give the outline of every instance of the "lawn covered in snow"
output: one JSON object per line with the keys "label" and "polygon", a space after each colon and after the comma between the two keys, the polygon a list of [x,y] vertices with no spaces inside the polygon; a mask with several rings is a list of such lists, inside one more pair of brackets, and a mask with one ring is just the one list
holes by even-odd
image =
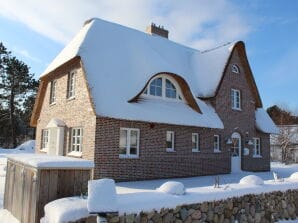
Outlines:
{"label": "lawn covered in snow", "polygon": [[[161,186],[169,180],[164,179],[160,180],[141,181],[133,182],[122,182],[116,184],[117,200],[120,213],[127,212],[125,213],[137,212],[142,210],[147,211],[154,209],[159,209],[163,207],[174,207],[178,205],[190,203],[195,203],[207,200],[213,200],[236,196],[240,196],[249,193],[258,193],[267,192],[275,190],[285,190],[291,188],[298,188],[298,180],[287,179],[291,174],[298,171],[298,164],[289,165],[285,165],[278,163],[271,163],[271,172],[262,172],[258,173],[244,172],[229,174],[219,175],[220,188],[214,188],[214,176],[206,176],[187,178],[172,179],[169,181],[176,181],[182,183],[185,187],[185,192],[180,184],[168,184]],[[77,197],[75,198],[65,198],[57,201],[53,204],[48,206],[47,212],[56,218],[54,222],[58,222],[63,219],[78,218],[88,216],[87,204],[87,200]],[[5,180],[6,155],[14,153],[30,153],[34,152],[34,142],[31,141],[15,149],[8,150],[4,149],[0,149],[0,219],[6,222],[19,223],[8,211],[3,209],[3,199]],[[256,175],[264,180],[264,185],[239,184],[240,179],[251,174]],[[278,173],[280,177],[285,178],[284,182],[273,182],[273,171]],[[185,194],[180,196],[171,194],[174,191],[169,187],[176,185],[174,194]],[[249,180],[248,182],[253,182]]]}

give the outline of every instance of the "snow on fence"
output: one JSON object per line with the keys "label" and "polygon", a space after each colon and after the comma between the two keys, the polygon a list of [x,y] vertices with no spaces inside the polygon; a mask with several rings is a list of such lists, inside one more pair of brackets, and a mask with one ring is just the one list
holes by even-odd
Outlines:
{"label": "snow on fence", "polygon": [[83,194],[87,192],[87,184],[92,175],[93,162],[85,160],[73,158],[57,156],[53,156],[33,154],[18,154],[16,155],[9,155],[7,163],[7,172],[5,185],[4,208],[8,210],[22,223],[37,223],[44,214],[44,205],[56,199],[66,197]]}

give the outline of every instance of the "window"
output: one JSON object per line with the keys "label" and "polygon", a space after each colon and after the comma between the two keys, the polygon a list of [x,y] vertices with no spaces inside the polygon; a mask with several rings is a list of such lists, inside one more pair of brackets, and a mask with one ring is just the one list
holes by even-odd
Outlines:
{"label": "window", "polygon": [[75,95],[75,77],[76,71],[73,71],[69,73],[68,76],[67,94],[67,98],[73,98]]}
{"label": "window", "polygon": [[174,150],[174,132],[172,131],[167,131],[166,134],[166,147],[167,145],[166,151],[169,152],[173,152]]}
{"label": "window", "polygon": [[253,142],[254,148],[253,153],[253,157],[261,157],[261,151],[260,138],[253,138]]}
{"label": "window", "polygon": [[56,94],[57,80],[53,80],[55,81],[51,81],[50,94],[50,104],[54,104],[56,101]]}
{"label": "window", "polygon": [[214,152],[220,152],[221,151],[220,144],[220,136],[218,135],[214,135]]}
{"label": "window", "polygon": [[127,128],[120,128],[120,132],[119,151],[119,157],[138,157],[139,155],[139,129]]}
{"label": "window", "polygon": [[172,82],[170,82],[167,78],[166,81],[166,97],[169,98],[176,98],[177,96],[176,89]]}
{"label": "window", "polygon": [[175,83],[175,79],[174,81],[171,77],[167,77],[163,76],[162,77],[158,77],[152,80],[149,84],[149,89],[147,86],[145,89],[143,93],[145,95],[157,96],[159,97],[171,99],[183,100],[182,93],[181,95],[180,90]]}
{"label": "window", "polygon": [[235,89],[231,89],[231,101],[232,109],[239,110],[241,110],[241,96],[240,91]]}
{"label": "window", "polygon": [[197,133],[192,133],[192,152],[199,152],[199,134]]}
{"label": "window", "polygon": [[236,74],[240,73],[239,67],[235,64],[233,64],[232,67],[232,72],[234,73],[238,73]]}
{"label": "window", "polygon": [[71,143],[70,152],[80,152],[78,153],[82,152],[82,148],[83,134],[83,129],[81,128],[72,128],[71,131]]}
{"label": "window", "polygon": [[157,78],[153,80],[150,85],[150,95],[157,96],[162,96],[162,78]]}
{"label": "window", "polygon": [[49,130],[45,129],[43,129],[42,132],[42,139],[41,146],[41,150],[47,151],[48,147],[48,143],[49,139],[48,141],[49,137],[48,138],[49,134]]}

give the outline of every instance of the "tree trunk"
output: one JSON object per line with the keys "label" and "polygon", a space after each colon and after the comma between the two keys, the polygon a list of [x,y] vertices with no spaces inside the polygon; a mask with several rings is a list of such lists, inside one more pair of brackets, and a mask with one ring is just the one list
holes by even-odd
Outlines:
{"label": "tree trunk", "polygon": [[15,76],[16,75],[12,74],[12,82],[10,98],[10,112],[9,110],[10,114],[10,118],[11,132],[11,137],[13,148],[15,148],[17,146],[15,130],[15,119],[14,114],[15,110],[14,101],[14,92],[15,94],[14,89],[15,83],[13,82],[15,82],[14,78],[15,80]]}

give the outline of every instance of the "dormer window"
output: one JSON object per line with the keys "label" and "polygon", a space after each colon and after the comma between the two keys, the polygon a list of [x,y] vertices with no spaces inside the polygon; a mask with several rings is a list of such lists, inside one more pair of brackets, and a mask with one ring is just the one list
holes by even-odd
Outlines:
{"label": "dormer window", "polygon": [[155,98],[155,96],[167,99],[173,99],[182,100],[183,97],[182,96],[179,86],[173,78],[165,75],[161,75],[150,81],[148,87],[146,87],[143,93],[143,95],[154,96]]}
{"label": "dormer window", "polygon": [[232,67],[232,72],[235,73],[239,74],[240,72],[240,71],[239,67],[235,64],[233,64]]}

